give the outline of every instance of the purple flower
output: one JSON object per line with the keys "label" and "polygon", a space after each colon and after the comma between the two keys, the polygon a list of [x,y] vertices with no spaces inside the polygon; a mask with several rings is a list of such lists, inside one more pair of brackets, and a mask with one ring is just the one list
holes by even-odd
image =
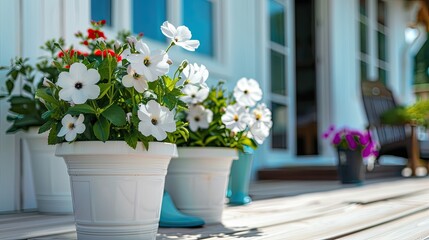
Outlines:
{"label": "purple flower", "polygon": [[350,134],[346,134],[345,137],[346,141],[347,141],[349,148],[353,150],[357,148],[357,143],[356,143],[353,135],[349,133]]}
{"label": "purple flower", "polygon": [[363,158],[368,157],[372,155],[377,156],[378,154],[378,153],[375,148],[376,148],[375,144],[372,142],[371,142],[367,145],[366,146],[362,151],[362,156],[365,157]]}
{"label": "purple flower", "polygon": [[340,144],[341,140],[341,134],[342,134],[341,132],[337,132],[334,136],[332,140],[332,143],[336,145]]}
{"label": "purple flower", "polygon": [[359,142],[363,145],[367,145],[370,141],[371,139],[369,135],[369,134],[363,134],[365,135],[361,135],[359,138]]}
{"label": "purple flower", "polygon": [[322,137],[324,138],[322,139],[327,139],[328,138],[330,134],[326,132],[324,133],[323,133]]}
{"label": "purple flower", "polygon": [[377,149],[377,145],[372,141],[370,131],[361,131],[352,129],[344,128],[336,130],[333,126],[328,127],[330,128],[321,136],[325,139],[330,139],[332,144],[336,147],[345,147],[351,150],[355,150],[360,151],[363,157],[377,156],[378,154]]}

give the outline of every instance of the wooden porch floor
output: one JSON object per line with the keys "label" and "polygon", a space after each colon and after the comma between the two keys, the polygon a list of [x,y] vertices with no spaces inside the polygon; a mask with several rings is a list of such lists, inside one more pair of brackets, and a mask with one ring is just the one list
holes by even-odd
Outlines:
{"label": "wooden porch floor", "polygon": [[[225,207],[223,224],[209,225],[200,228],[183,229],[173,228],[160,228],[157,239],[210,239],[276,240],[291,239],[388,239],[429,239],[429,178],[413,178],[411,179],[396,179],[368,181],[363,186],[349,185],[342,185],[335,181],[267,181],[254,183],[251,187],[251,194],[254,200],[250,205],[235,207]],[[76,239],[72,216],[51,216],[34,213],[19,213],[21,214],[0,215],[0,239],[32,239],[45,240],[58,239],[69,240]]]}

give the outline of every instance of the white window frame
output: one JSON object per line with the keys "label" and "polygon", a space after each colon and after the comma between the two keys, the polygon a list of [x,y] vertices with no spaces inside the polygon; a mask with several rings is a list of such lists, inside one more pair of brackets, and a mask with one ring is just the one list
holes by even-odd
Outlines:
{"label": "white window frame", "polygon": [[[258,6],[262,15],[260,18],[262,22],[262,29],[264,52],[263,62],[264,82],[264,96],[266,96],[266,103],[269,107],[273,102],[287,106],[287,149],[280,149],[272,148],[272,136],[268,137],[265,143],[261,147],[261,155],[263,155],[264,162],[260,164],[265,166],[274,167],[282,166],[292,164],[295,158],[296,148],[295,138],[296,134],[295,107],[295,49],[294,2],[291,0],[277,0],[275,1],[284,6],[285,12],[285,46],[272,42],[270,38],[270,18],[268,6],[269,0],[259,1]],[[285,59],[285,78],[287,91],[286,96],[271,93],[271,49],[284,55]]]}
{"label": "white window frame", "polygon": [[[366,79],[377,80],[379,77],[378,67],[386,71],[386,84],[390,83],[389,82],[390,68],[389,59],[390,57],[389,52],[389,33],[388,20],[390,15],[387,1],[383,0],[386,8],[385,25],[381,25],[377,20],[377,13],[378,1],[366,0],[366,8],[367,16],[358,13],[359,18],[358,21],[366,24],[367,33],[367,37],[366,41],[367,45],[367,54],[363,53],[359,47],[359,67],[361,61],[366,63],[367,69],[367,76],[364,78],[361,75],[361,78]],[[379,59],[378,52],[378,37],[377,35],[379,31],[385,35],[386,42],[385,49],[387,56],[385,61]],[[360,8],[358,6],[357,10],[358,12]],[[360,70],[358,74],[361,74]]]}

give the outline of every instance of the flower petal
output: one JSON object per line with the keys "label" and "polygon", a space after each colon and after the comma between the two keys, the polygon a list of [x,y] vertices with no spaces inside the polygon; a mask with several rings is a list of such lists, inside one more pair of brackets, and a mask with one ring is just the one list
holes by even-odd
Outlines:
{"label": "flower petal", "polygon": [[134,79],[133,76],[129,75],[125,75],[122,79],[122,83],[125,87],[130,88],[128,87],[133,87],[133,83]]}
{"label": "flower petal", "polygon": [[78,80],[82,77],[86,75],[87,71],[87,67],[82,63],[78,62],[74,63],[70,66],[70,71],[69,71],[71,76],[76,80]]}
{"label": "flower petal", "polygon": [[177,34],[177,30],[176,29],[172,24],[167,21],[166,21],[162,24],[161,29],[162,33],[167,37],[171,39],[173,39],[176,34]]}

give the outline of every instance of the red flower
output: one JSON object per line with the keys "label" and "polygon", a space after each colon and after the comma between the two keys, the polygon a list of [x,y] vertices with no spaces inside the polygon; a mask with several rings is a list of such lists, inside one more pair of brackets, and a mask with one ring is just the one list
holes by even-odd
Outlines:
{"label": "red flower", "polygon": [[81,43],[84,45],[88,46],[89,44],[90,43],[86,40],[85,40]]}
{"label": "red flower", "polygon": [[118,62],[122,60],[122,57],[120,55],[116,55],[114,51],[111,49],[107,49],[102,51],[98,49],[96,51],[95,49],[94,55],[99,56],[106,57],[107,55],[108,54],[113,57],[116,57],[117,61]]}
{"label": "red flower", "polygon": [[[88,53],[82,52],[78,50],[70,49],[72,50],[65,50],[65,52],[69,54],[70,58],[71,57],[76,53],[79,56],[88,56]],[[60,58],[63,58],[64,56],[64,52],[60,51],[62,52],[59,52],[57,56]]]}
{"label": "red flower", "polygon": [[88,29],[87,31],[88,33],[88,38],[91,39],[103,38],[106,39],[105,35],[103,34],[105,33],[99,30],[92,29]]}
{"label": "red flower", "polygon": [[101,20],[99,21],[100,25],[105,25],[106,24],[106,20],[102,19],[104,20]]}

